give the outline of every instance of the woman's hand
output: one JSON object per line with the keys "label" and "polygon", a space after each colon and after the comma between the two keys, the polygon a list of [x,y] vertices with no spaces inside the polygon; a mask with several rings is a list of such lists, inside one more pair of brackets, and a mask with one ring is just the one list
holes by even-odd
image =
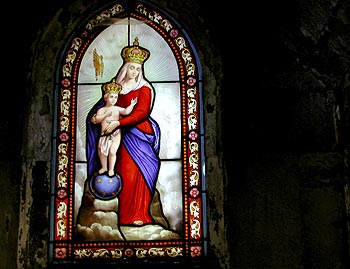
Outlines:
{"label": "woman's hand", "polygon": [[96,115],[97,114],[94,114],[91,119],[91,121],[93,124],[97,124]]}
{"label": "woman's hand", "polygon": [[109,122],[111,123],[105,128],[104,133],[109,133],[111,132],[116,128],[120,126],[120,122],[118,121],[111,121],[113,122]]}

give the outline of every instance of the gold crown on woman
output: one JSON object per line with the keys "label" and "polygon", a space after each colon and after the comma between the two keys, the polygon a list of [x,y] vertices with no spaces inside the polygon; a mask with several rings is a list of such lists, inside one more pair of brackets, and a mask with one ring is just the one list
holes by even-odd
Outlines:
{"label": "gold crown on woman", "polygon": [[122,88],[121,84],[115,82],[114,78],[112,81],[104,84],[102,88],[103,88],[104,93],[107,94],[107,93],[109,94],[113,93],[118,94],[121,92]]}
{"label": "gold crown on woman", "polygon": [[133,43],[133,46],[128,46],[123,48],[122,51],[121,55],[125,62],[132,62],[142,64],[149,58],[150,54],[150,52],[146,49],[139,46],[138,38],[136,37]]}

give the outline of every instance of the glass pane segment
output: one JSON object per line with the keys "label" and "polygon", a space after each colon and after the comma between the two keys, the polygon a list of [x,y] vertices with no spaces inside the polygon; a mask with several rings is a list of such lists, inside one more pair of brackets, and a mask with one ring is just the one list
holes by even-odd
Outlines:
{"label": "glass pane segment", "polygon": [[161,144],[159,156],[162,159],[177,159],[181,158],[181,110],[180,87],[180,83],[154,83],[156,95],[154,106],[151,116],[158,122],[160,126],[162,131],[161,136]]}
{"label": "glass pane segment", "polygon": [[[116,71],[122,64],[122,58],[120,53],[125,44],[128,44],[128,24],[133,34],[130,40],[134,40],[137,36],[142,46],[147,48],[151,52],[151,56],[145,64],[145,70],[147,70],[147,78],[151,81],[177,81],[179,77],[175,58],[171,50],[162,37],[153,29],[143,22],[133,19],[126,19],[115,20],[117,21],[100,33],[101,34],[95,38],[89,46],[82,60],[79,75],[79,83],[97,83],[106,82],[116,75]],[[149,66],[153,68],[146,68]]]}

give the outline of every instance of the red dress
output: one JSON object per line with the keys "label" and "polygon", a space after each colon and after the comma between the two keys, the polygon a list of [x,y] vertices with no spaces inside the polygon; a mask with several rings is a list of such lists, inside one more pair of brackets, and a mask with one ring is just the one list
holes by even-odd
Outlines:
{"label": "red dress", "polygon": [[159,149],[159,142],[160,132],[158,124],[150,117],[152,96],[150,88],[144,86],[139,89],[130,92],[124,95],[119,94],[117,106],[127,107],[130,103],[132,98],[137,97],[137,103],[131,113],[120,120],[120,128],[122,132],[122,141],[118,152],[116,164],[116,171],[121,177],[123,182],[122,189],[119,195],[119,224],[124,225],[133,224],[134,221],[141,221],[145,224],[154,222],[150,213],[150,205],[154,192],[156,181],[158,175],[160,163],[158,155]]}

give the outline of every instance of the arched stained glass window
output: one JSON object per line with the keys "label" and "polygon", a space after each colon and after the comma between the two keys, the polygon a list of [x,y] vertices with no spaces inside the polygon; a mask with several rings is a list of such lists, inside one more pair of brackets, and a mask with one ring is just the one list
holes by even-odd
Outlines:
{"label": "arched stained glass window", "polygon": [[51,221],[49,255],[51,264],[75,263],[97,260],[119,263],[147,260],[158,261],[198,261],[206,256],[207,239],[204,140],[201,93],[202,87],[201,66],[195,49],[189,37],[179,23],[158,8],[143,1],[132,1],[132,6],[127,5],[128,1],[116,1],[113,5],[107,6],[86,21],[71,37],[63,52],[57,74],[56,101],[56,115],[53,138],[53,165],[51,192]]}

